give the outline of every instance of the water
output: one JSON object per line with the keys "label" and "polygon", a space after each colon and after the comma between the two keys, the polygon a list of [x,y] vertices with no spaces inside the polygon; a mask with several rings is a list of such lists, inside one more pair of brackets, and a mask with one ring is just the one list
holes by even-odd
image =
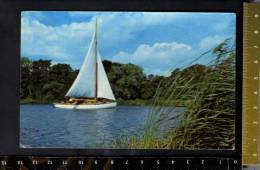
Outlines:
{"label": "water", "polygon": [[[112,141],[118,138],[123,134],[127,136],[134,134],[141,134],[146,123],[149,118],[149,107],[139,106],[118,106],[112,109],[88,110],[73,110],[59,109],[55,108],[51,105],[20,105],[20,142],[23,147],[41,147],[64,148],[108,148]],[[173,115],[179,112],[183,112],[184,108],[174,109]],[[170,126],[166,127],[170,129]]]}

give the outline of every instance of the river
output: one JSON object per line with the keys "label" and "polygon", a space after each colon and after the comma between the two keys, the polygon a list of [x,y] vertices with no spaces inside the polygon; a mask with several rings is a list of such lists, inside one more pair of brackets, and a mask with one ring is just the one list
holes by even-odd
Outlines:
{"label": "river", "polygon": [[[88,110],[68,110],[55,108],[51,105],[20,105],[20,143],[22,147],[34,148],[35,147],[62,148],[108,148],[112,141],[118,138],[122,135],[129,136],[133,134],[141,135],[149,117],[149,113],[150,107],[146,106],[118,106],[112,109]],[[180,117],[173,122],[164,122],[164,130],[168,129],[173,126],[171,125],[179,122]],[[180,112],[184,112],[185,108],[171,108],[172,111],[169,116],[173,116]]]}

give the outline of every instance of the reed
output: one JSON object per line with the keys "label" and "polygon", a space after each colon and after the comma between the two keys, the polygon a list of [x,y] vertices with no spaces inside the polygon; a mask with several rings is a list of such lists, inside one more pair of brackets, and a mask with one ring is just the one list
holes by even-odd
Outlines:
{"label": "reed", "polygon": [[[188,65],[180,69],[185,70],[186,68],[195,64],[201,58],[209,55],[213,55],[216,57],[211,61],[210,61],[204,69],[199,72],[194,72],[190,73],[185,76],[182,71],[174,75],[170,81],[165,82],[161,82],[157,89],[156,93],[152,102],[152,108],[150,111],[150,117],[147,122],[147,126],[143,130],[143,134],[134,134],[129,137],[123,137],[115,141],[114,146],[118,148],[145,149],[230,149],[234,149],[235,134],[235,55],[234,48],[229,46],[229,38],[215,48],[210,50],[198,57]],[[179,101],[177,100],[185,101],[186,112],[175,114],[174,118],[169,116],[177,110],[164,107],[173,105],[170,101]],[[158,136],[158,132],[161,128],[163,122],[178,119],[181,117],[181,121],[176,127],[176,123],[171,125],[170,130],[166,131],[162,136]],[[161,106],[163,102],[163,107]]]}

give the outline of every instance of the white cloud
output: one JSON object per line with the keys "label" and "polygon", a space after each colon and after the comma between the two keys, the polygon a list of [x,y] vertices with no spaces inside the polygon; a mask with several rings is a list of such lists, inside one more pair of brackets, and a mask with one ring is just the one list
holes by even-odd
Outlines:
{"label": "white cloud", "polygon": [[[45,56],[57,61],[77,60],[84,57],[84,55],[87,50],[87,46],[94,31],[95,19],[90,13],[82,12],[69,12],[69,15],[74,17],[78,16],[87,15],[91,16],[91,19],[85,22],[74,22],[57,26],[52,26],[44,24],[39,20],[45,16],[40,12],[24,12],[22,16],[21,25],[21,51],[22,55],[38,57],[36,56]],[[103,13],[99,15],[99,26],[101,34],[99,36],[102,47],[113,47],[121,43],[124,43],[134,38],[136,32],[144,29],[148,26],[169,23],[183,15],[167,15],[170,13],[139,13],[131,12],[129,13]]]}
{"label": "white cloud", "polygon": [[[178,24],[189,18],[185,21],[193,20],[200,17],[191,13],[174,13],[162,12],[158,13],[144,12],[142,13],[138,12],[104,12],[100,13],[92,12],[70,12],[68,13],[71,20],[81,17],[86,17],[83,22],[74,22],[57,26],[45,25],[43,21],[49,18],[38,11],[34,16],[34,12],[26,13],[22,13],[21,42],[21,54],[27,56],[33,56],[33,58],[44,56],[47,59],[51,59],[55,62],[60,62],[69,63],[75,67],[79,68],[87,50],[90,39],[94,31],[95,21],[95,15],[99,16],[99,31],[100,47],[103,49],[117,49],[113,52],[117,55],[105,54],[106,56],[111,55],[108,59],[112,56],[114,61],[121,62],[130,62],[144,67],[146,73],[164,74],[172,68],[179,67],[190,61],[192,57],[213,47],[227,38],[225,30],[229,24],[223,25],[216,23],[214,29],[211,23],[209,28],[214,31],[199,38],[204,37],[199,44],[199,48],[193,50],[190,45],[174,42],[143,42],[139,45],[142,38],[138,33],[150,29],[154,26],[162,26],[167,27],[170,25],[176,28]],[[136,46],[128,48],[128,44],[132,39],[137,40]],[[192,44],[195,42],[189,41],[183,41]],[[206,17],[207,15],[200,13]],[[149,45],[146,43],[154,43]],[[172,32],[177,34],[179,32]],[[122,47],[124,49],[118,49]]]}
{"label": "white cloud", "polygon": [[149,74],[161,74],[166,75],[167,73],[175,68],[183,66],[189,61],[192,54],[192,47],[186,44],[178,43],[174,42],[168,43],[163,42],[161,43],[156,43],[152,45],[142,44],[136,48],[136,50],[132,53],[120,52],[116,55],[113,57],[113,61],[128,63],[130,62],[138,65],[144,67],[144,71]]}
{"label": "white cloud", "polygon": [[[113,13],[115,14],[108,15],[104,15],[104,14],[99,17],[100,25],[100,32],[103,32],[100,36],[102,44],[105,46],[111,47],[117,44],[126,42],[134,38],[134,33],[138,30],[142,30],[141,26],[137,27],[135,18],[130,17],[131,14],[126,15],[126,14],[120,17],[119,18],[120,13]],[[140,24],[138,25],[143,25],[141,24]]]}
{"label": "white cloud", "polygon": [[215,35],[213,36],[208,36],[204,38],[200,41],[200,46],[201,50],[209,50],[213,48],[222,42],[229,37],[225,36],[226,35]]}
{"label": "white cloud", "polygon": [[[78,54],[86,51],[86,45],[82,46],[83,43],[87,43],[94,29],[93,24],[87,23],[72,23],[68,25],[64,25],[53,27],[55,26],[47,26],[43,24],[37,20],[30,20],[25,17],[23,17],[21,21],[21,51],[22,55],[31,56],[43,56],[52,58],[55,60],[67,60],[73,58],[79,58]],[[76,47],[79,50],[75,50]],[[84,57],[83,55],[79,57]]]}
{"label": "white cloud", "polygon": [[100,28],[102,33],[100,36],[102,44],[107,47],[113,46],[116,44],[126,42],[134,38],[136,32],[144,30],[150,26],[161,25],[165,25],[173,22],[173,21],[181,19],[190,15],[189,13],[182,13],[156,12],[126,12],[128,13],[120,12],[106,12],[98,13],[92,12],[94,13],[88,12],[69,12],[69,15],[74,18],[77,17],[84,17],[88,16],[92,17],[91,22],[95,22],[95,16],[98,16]]}

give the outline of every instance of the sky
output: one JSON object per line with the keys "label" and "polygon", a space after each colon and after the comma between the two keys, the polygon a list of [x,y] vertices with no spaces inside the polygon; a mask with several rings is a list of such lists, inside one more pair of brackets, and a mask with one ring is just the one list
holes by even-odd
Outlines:
{"label": "sky", "polygon": [[[176,12],[94,12],[72,11],[23,11],[21,21],[21,55],[30,58],[31,60],[46,59],[51,60],[52,64],[61,63],[66,63],[71,65],[73,69],[79,69],[87,52],[95,27],[95,19],[98,17],[99,30],[98,31],[99,51],[102,59],[110,60],[114,62],[127,63],[132,63],[141,66],[146,74],[166,75],[172,70],[186,65],[203,53],[214,47],[228,38],[235,40],[236,16],[234,13],[208,13]],[[212,56],[207,56],[200,59],[197,63],[206,64]]]}

